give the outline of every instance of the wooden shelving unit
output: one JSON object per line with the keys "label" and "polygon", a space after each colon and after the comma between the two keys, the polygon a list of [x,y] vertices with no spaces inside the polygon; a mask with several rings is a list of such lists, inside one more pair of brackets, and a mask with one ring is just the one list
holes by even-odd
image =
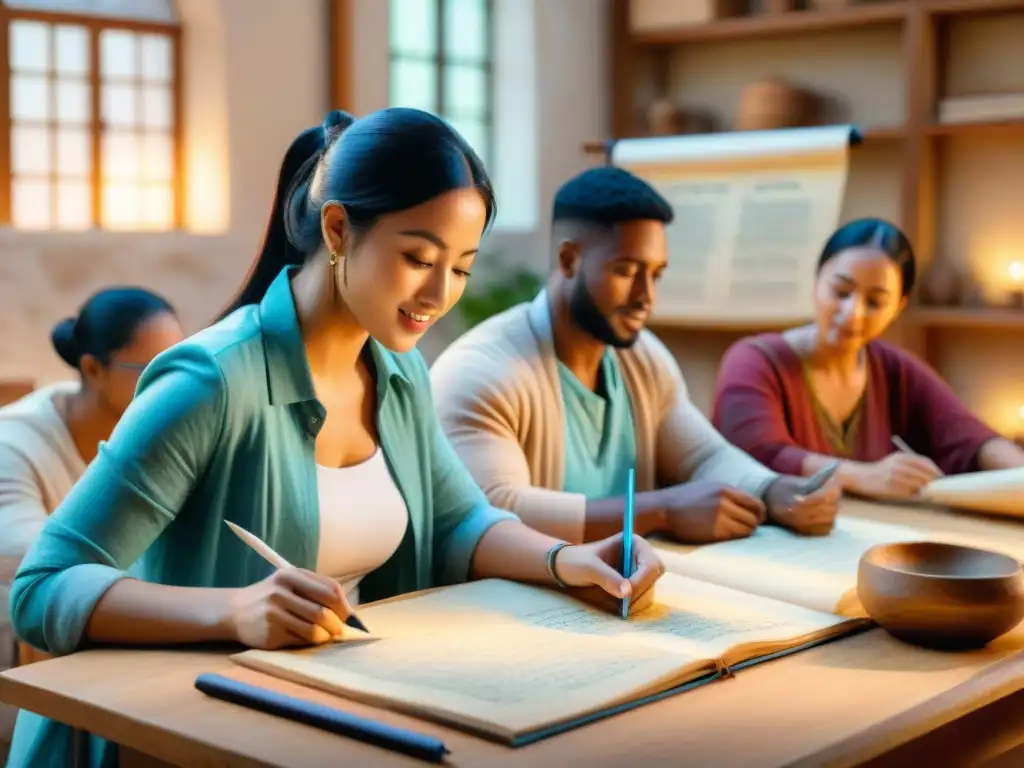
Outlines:
{"label": "wooden shelving unit", "polygon": [[922,329],[980,329],[1000,331],[1024,331],[1024,310],[1017,309],[952,308],[924,307],[919,306],[911,309],[906,317],[909,322]]}
{"label": "wooden shelving unit", "polygon": [[[727,18],[705,24],[679,27],[629,35],[630,42],[635,46],[672,45],[713,41],[740,40],[819,33],[825,31],[871,25],[902,22],[906,15],[906,10],[899,1],[850,7],[839,11],[799,11],[790,13],[755,15],[747,17]],[[626,18],[628,34],[628,5],[627,1]]]}
{"label": "wooden shelving unit", "polygon": [[[1000,170],[999,148],[1012,147],[1011,167],[1024,169],[1024,120],[942,124],[937,122],[939,100],[988,90],[1024,90],[1024,0],[863,0],[862,4],[836,10],[815,10],[724,19],[702,24],[631,34],[629,21],[630,0],[612,0],[611,134],[617,138],[635,135],[646,104],[654,97],[669,96],[677,102],[703,109],[729,110],[728,103],[738,101],[737,81],[778,74],[795,57],[805,66],[807,85],[827,92],[848,108],[841,121],[866,126],[863,146],[855,150],[850,181],[875,186],[861,191],[856,215],[880,215],[897,221],[913,239],[923,271],[938,256],[972,262],[992,228],[975,224],[998,214],[1021,224],[1006,238],[1013,255],[997,257],[1024,261],[1024,183],[1004,192],[988,187],[987,194],[996,202],[986,206],[976,201]],[[964,343],[964,334],[983,334],[989,349],[998,344],[1024,350],[1024,310],[911,307],[894,332],[900,343],[927,358],[961,394],[981,398],[993,389],[970,379],[995,375],[985,363],[959,364],[955,345]],[[681,350],[698,346],[710,359],[735,337],[771,328],[762,324],[654,324],[659,333],[684,337],[676,346]],[[1021,403],[1024,403],[1024,356],[1017,377]],[[861,67],[872,73],[858,81],[849,68]],[[800,83],[802,73],[791,68],[781,73]],[[1012,198],[1021,214],[1007,213]],[[843,67],[832,58],[846,56]]]}

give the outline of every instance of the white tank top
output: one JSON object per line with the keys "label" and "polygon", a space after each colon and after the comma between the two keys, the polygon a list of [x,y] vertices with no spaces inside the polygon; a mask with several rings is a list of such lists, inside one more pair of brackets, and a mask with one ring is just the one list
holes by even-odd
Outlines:
{"label": "white tank top", "polygon": [[320,511],[320,537],[316,572],[338,579],[353,605],[358,603],[358,584],[363,576],[386,562],[397,549],[405,536],[408,520],[406,504],[391,476],[379,445],[372,457],[358,465],[340,468],[329,468],[317,465],[318,494]]}

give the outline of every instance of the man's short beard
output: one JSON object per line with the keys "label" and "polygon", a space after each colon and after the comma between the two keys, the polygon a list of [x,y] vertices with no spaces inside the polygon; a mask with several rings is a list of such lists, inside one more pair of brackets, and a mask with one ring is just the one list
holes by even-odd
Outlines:
{"label": "man's short beard", "polygon": [[614,330],[608,320],[600,311],[586,287],[582,276],[577,276],[575,284],[571,291],[569,307],[570,316],[574,324],[581,330],[605,344],[618,348],[626,349],[632,347],[637,341],[639,333],[634,333],[626,337],[619,336]]}

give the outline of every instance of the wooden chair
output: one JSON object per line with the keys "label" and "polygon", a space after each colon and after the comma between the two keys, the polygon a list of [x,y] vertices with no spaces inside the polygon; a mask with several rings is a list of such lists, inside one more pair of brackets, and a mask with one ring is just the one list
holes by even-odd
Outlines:
{"label": "wooden chair", "polygon": [[17,666],[23,666],[35,662],[51,658],[51,655],[38,650],[25,643],[16,641],[17,649]]}
{"label": "wooden chair", "polygon": [[33,392],[35,388],[35,382],[31,379],[0,379],[0,407],[4,406]]}

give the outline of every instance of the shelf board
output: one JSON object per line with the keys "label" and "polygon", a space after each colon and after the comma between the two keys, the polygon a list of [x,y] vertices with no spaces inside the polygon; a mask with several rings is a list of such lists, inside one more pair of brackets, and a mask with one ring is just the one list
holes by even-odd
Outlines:
{"label": "shelf board", "polygon": [[1024,309],[1001,308],[915,307],[908,313],[908,317],[915,325],[924,328],[1013,330],[1024,331]]}
{"label": "shelf board", "polygon": [[750,333],[779,331],[809,322],[807,317],[769,321],[754,319],[730,318],[670,318],[654,316],[648,322],[648,327],[654,332],[669,330],[683,330],[695,332],[721,333],[725,334],[734,333]]}
{"label": "shelf board", "polygon": [[1024,11],[1024,0],[927,0],[925,7],[930,14],[942,16],[971,15],[1012,11]]}
{"label": "shelf board", "polygon": [[879,126],[877,127],[868,127],[863,130],[863,136],[864,142],[868,142],[898,140],[905,138],[906,134],[906,129],[902,126]]}
{"label": "shelf board", "polygon": [[935,136],[944,136],[967,135],[985,132],[1024,132],[1024,119],[1010,119],[1008,120],[989,120],[973,122],[941,123],[935,123],[927,128],[928,135]]}
{"label": "shelf board", "polygon": [[926,12],[935,16],[972,15],[1003,12],[1024,11],[1024,0],[887,0],[889,1],[832,10],[808,10],[725,18],[704,23],[629,33],[633,45],[646,46],[788,36],[799,34],[872,26],[902,22],[913,7],[923,7]]}
{"label": "shelf board", "polygon": [[[907,313],[906,318],[909,322],[921,328],[956,329],[1024,330],[1024,309],[1002,308],[926,307],[914,307]],[[804,324],[810,321],[806,317],[771,321],[728,318],[719,319],[705,318],[660,318],[655,316],[647,323],[652,331],[667,330],[681,330],[715,333],[746,333],[778,331]]]}
{"label": "shelf board", "polygon": [[810,33],[902,22],[907,12],[908,2],[892,1],[833,10],[803,11],[725,18],[705,23],[630,33],[630,38],[634,45],[644,46],[775,37],[784,37],[796,34]]}

